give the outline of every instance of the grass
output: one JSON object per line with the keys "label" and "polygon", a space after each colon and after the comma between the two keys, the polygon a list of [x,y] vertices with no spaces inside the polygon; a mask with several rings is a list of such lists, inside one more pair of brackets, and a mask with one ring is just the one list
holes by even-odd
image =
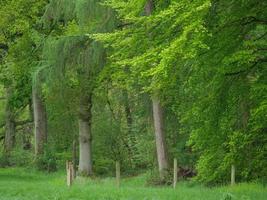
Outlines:
{"label": "grass", "polygon": [[145,177],[141,176],[133,178],[127,178],[122,180],[122,186],[117,189],[114,178],[98,179],[93,180],[82,178],[77,178],[75,184],[70,188],[67,187],[65,181],[65,176],[64,172],[60,172],[52,174],[46,174],[27,169],[14,168],[0,169],[0,200],[84,200],[82,199],[89,200],[238,200],[267,200],[267,188],[260,185],[254,184],[240,184],[233,187],[226,187],[208,188],[200,186],[191,186],[186,183],[179,183],[176,190],[169,187],[145,187]]}

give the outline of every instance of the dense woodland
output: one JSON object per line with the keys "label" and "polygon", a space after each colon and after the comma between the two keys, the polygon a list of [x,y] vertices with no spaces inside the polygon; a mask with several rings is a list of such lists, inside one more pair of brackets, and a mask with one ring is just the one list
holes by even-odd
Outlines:
{"label": "dense woodland", "polygon": [[0,167],[34,167],[40,170],[52,172],[56,170],[64,169],[66,160],[71,160],[75,141],[77,145],[77,167],[79,175],[88,176],[113,176],[116,161],[120,162],[123,176],[132,176],[150,171],[150,183],[169,183],[174,158],[178,159],[179,173],[179,180],[192,177],[196,181],[210,185],[229,183],[232,165],[236,167],[236,178],[238,182],[267,180],[267,8],[267,0],[49,0],[0,0]]}

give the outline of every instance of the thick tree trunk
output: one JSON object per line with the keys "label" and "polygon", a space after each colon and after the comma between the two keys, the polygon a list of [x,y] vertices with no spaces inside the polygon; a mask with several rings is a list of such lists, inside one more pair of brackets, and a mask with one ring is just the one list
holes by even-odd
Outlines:
{"label": "thick tree trunk", "polygon": [[11,106],[9,102],[8,102],[12,94],[12,90],[9,88],[7,88],[7,101],[6,105],[5,122],[5,138],[4,147],[5,153],[9,153],[11,151],[15,144],[15,130],[16,126],[15,125],[14,112],[12,108],[12,104]]}
{"label": "thick tree trunk", "polygon": [[92,119],[91,111],[92,105],[91,94],[87,96],[82,96],[80,101],[79,120],[79,151],[80,149],[79,158],[79,174],[84,175],[88,176],[93,174],[92,163],[92,144],[91,123],[91,117]]}
{"label": "thick tree trunk", "polygon": [[47,141],[47,123],[46,110],[44,102],[42,98],[41,91],[40,92],[41,88],[37,86],[39,85],[34,85],[32,89],[33,112],[34,114],[34,125],[35,145],[35,154],[36,156],[43,153],[44,149],[44,146]]}
{"label": "thick tree trunk", "polygon": [[163,127],[163,113],[162,108],[159,101],[157,97],[154,97],[152,98],[153,110],[154,127],[155,131],[156,143],[157,154],[158,164],[160,176],[161,179],[164,179],[166,172],[168,168],[168,162],[166,146],[165,140],[165,136]]}

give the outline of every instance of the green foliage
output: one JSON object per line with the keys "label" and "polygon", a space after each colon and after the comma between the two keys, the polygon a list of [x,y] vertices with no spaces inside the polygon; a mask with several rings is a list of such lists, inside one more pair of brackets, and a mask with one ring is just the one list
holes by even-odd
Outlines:
{"label": "green foliage", "polygon": [[57,170],[57,162],[56,155],[54,149],[47,145],[44,147],[44,151],[43,154],[39,155],[35,159],[35,165],[38,170],[49,172],[53,172]]}
{"label": "green foliage", "polygon": [[165,173],[164,179],[161,179],[159,175],[158,169],[153,169],[155,170],[151,170],[148,174],[146,182],[147,182],[147,185],[152,186],[170,185],[174,184],[173,183],[173,176],[172,171],[167,171],[163,172]]}
{"label": "green foliage", "polygon": [[0,167],[15,167],[13,166],[21,167],[25,167],[25,168],[34,166],[33,165],[33,159],[32,161],[33,154],[31,151],[25,150],[19,147],[17,147],[13,149],[9,154],[3,153],[0,154]]}
{"label": "green foliage", "polygon": [[[139,85],[143,91],[153,92],[158,89],[165,106],[175,114],[179,132],[178,137],[184,136],[185,140],[184,147],[190,151],[190,146],[199,156],[196,167],[198,172],[197,179],[207,184],[224,183],[229,181],[230,166],[234,163],[237,167],[237,180],[242,181],[254,180],[265,177],[266,159],[262,159],[266,151],[266,129],[265,118],[262,114],[266,113],[265,106],[266,98],[264,94],[266,83],[266,72],[263,66],[266,62],[266,11],[262,8],[266,7],[266,2],[256,1],[193,1],[189,4],[184,1],[170,1],[164,5],[154,0],[154,10],[151,16],[143,16],[145,1],[135,6],[129,2],[115,1],[107,1],[119,14],[123,28],[108,34],[96,34],[94,37],[102,41],[112,48],[109,56],[111,65],[105,74],[118,85],[122,84],[131,89]],[[193,155],[189,155],[186,160],[194,159]],[[259,112],[260,116],[257,120],[255,112]],[[255,88],[259,89],[255,99]],[[255,168],[254,162],[258,164],[260,168]],[[175,157],[177,152],[172,149]],[[185,149],[180,154],[185,155]]]}
{"label": "green foliage", "polygon": [[2,168],[10,166],[9,165],[9,159],[7,155],[5,154],[0,154],[0,167]]}
{"label": "green foliage", "polygon": [[[25,110],[29,108],[32,84],[40,84],[46,105],[48,117],[49,145],[42,156],[35,162],[40,170],[52,171],[56,169],[56,163],[63,163],[70,155],[72,141],[77,138],[77,118],[80,99],[84,96],[93,94],[93,117],[92,121],[94,170],[99,175],[113,175],[115,161],[120,161],[123,175],[132,175],[156,167],[155,146],[152,124],[150,95],[157,93],[164,108],[165,133],[170,161],[177,157],[179,166],[197,171],[196,180],[209,185],[229,183],[231,165],[236,165],[236,181],[258,181],[267,179],[267,162],[266,158],[267,146],[267,83],[266,54],[267,42],[266,1],[258,0],[191,0],[154,0],[151,15],[145,12],[148,0],[52,0],[48,2],[33,0],[1,0],[0,5],[0,83],[5,87],[13,90],[8,100],[1,103],[0,120],[4,121],[4,105],[11,106],[16,120],[26,118]],[[10,161],[3,157],[0,163],[23,165],[28,164],[30,154],[24,154],[22,150],[15,149]],[[155,184],[162,183],[153,172],[149,180]],[[235,195],[226,193],[221,199],[235,199]],[[1,88],[1,95],[5,93]]]}
{"label": "green foliage", "polygon": [[33,153],[30,151],[17,148],[12,151],[9,158],[9,164],[10,166],[25,167],[32,167],[33,163],[32,156],[33,158]]}

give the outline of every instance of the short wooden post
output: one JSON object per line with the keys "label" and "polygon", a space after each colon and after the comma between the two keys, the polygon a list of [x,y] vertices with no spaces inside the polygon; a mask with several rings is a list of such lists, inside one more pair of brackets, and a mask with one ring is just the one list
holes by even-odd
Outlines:
{"label": "short wooden post", "polygon": [[177,180],[178,167],[177,164],[177,160],[175,157],[174,162],[173,174],[174,172],[173,177],[173,188],[176,188]]}
{"label": "short wooden post", "polygon": [[77,163],[76,165],[77,155],[77,149],[76,140],[73,141],[72,156],[73,170],[73,181],[76,177],[76,167]]}
{"label": "short wooden post", "polygon": [[73,166],[72,162],[66,161],[66,165],[67,177],[67,186],[71,187],[70,186],[72,185],[73,181]]}
{"label": "short wooden post", "polygon": [[236,168],[235,170],[235,165],[232,164],[231,169],[231,186],[235,185],[235,172]]}
{"label": "short wooden post", "polygon": [[119,188],[120,185],[120,164],[117,160],[116,162],[116,183]]}

